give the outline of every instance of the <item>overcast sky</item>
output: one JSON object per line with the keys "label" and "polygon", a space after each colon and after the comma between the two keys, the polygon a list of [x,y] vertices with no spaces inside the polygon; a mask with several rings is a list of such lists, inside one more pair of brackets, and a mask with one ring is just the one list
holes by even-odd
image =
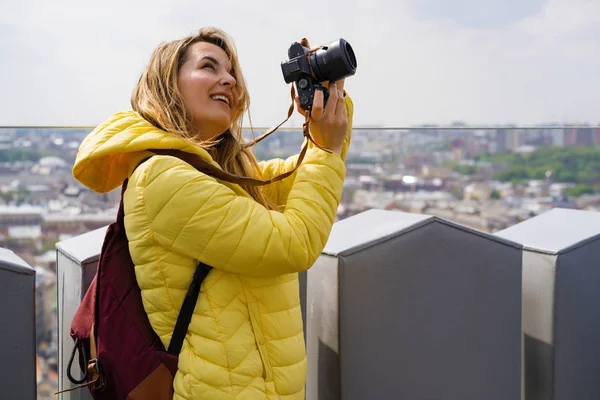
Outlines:
{"label": "overcast sky", "polygon": [[[96,125],[116,111],[129,109],[129,98],[134,85],[155,46],[161,42],[185,36],[202,26],[217,26],[231,34],[236,42],[251,94],[251,114],[255,127],[273,126],[280,121],[288,108],[289,89],[282,79],[280,65],[291,42],[307,36],[314,46],[343,37],[354,47],[358,61],[357,75],[347,80],[346,86],[355,103],[355,125],[404,126],[426,123],[448,124],[456,120],[474,124],[529,124],[547,122],[570,123],[600,123],[600,0],[311,0],[294,2],[279,0],[219,0],[215,1],[183,0],[90,1],[84,0],[0,0],[0,125]],[[301,120],[296,116],[288,126],[300,126]]]}

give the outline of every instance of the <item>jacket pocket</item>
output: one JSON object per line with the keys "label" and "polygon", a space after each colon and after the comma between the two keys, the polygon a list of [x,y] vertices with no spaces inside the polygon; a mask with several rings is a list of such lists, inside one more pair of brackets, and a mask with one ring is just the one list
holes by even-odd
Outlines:
{"label": "jacket pocket", "polygon": [[256,342],[262,361],[265,372],[265,381],[268,382],[273,381],[273,374],[271,365],[269,357],[267,350],[267,346],[265,338],[263,333],[261,320],[260,318],[260,314],[257,303],[249,303],[248,306],[250,317],[251,322]]}

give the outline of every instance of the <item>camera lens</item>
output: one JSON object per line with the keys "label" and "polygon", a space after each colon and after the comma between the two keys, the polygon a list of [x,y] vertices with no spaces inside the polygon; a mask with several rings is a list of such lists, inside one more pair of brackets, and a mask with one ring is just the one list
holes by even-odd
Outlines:
{"label": "camera lens", "polygon": [[344,48],[347,55],[348,61],[354,70],[355,68],[356,70],[357,64],[355,54],[352,48],[348,42],[345,42]]}
{"label": "camera lens", "polygon": [[357,63],[354,51],[348,42],[343,39],[340,39],[325,46],[311,54],[310,61],[315,76],[319,82],[326,81],[337,81],[355,74]]}

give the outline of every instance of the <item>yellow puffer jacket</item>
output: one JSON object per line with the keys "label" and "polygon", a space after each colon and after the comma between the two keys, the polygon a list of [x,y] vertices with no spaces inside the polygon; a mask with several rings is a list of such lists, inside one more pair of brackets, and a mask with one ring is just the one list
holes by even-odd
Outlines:
{"label": "yellow puffer jacket", "polygon": [[[180,159],[168,156],[155,156],[135,169],[139,162],[150,155],[147,148],[178,149],[199,155],[216,164],[206,151],[154,127],[134,112],[120,112],[97,127],[81,144],[73,172],[79,181],[96,192],[107,192],[120,186],[129,177],[128,188],[124,196],[125,226],[145,309],[153,328],[167,348],[181,306],[199,260],[214,267],[205,280],[179,359],[179,370],[174,380],[175,399],[245,400],[262,399],[303,400],[307,368],[299,295],[297,272],[310,268],[326,244],[341,196],[345,171],[343,160],[350,139],[351,123],[342,158],[311,146],[302,164],[294,175],[269,186],[267,193],[273,201],[284,206],[283,212],[270,211],[257,203],[239,186],[217,180],[198,171]],[[296,156],[286,160],[273,160],[261,163],[263,178],[267,179],[294,167]],[[353,112],[352,100],[346,96],[346,106],[350,122]]]}

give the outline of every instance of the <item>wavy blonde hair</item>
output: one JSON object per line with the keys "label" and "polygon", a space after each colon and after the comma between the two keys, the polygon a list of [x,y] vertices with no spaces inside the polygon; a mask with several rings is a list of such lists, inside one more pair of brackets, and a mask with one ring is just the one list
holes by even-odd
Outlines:
{"label": "wavy blonde hair", "polygon": [[[249,109],[250,99],[245,80],[241,72],[236,48],[232,39],[222,30],[213,27],[201,28],[197,34],[178,40],[162,43],[155,49],[132,94],[131,103],[133,110],[139,113],[143,118],[159,128],[178,136],[207,150],[219,165],[226,171],[236,175],[261,179],[258,163],[252,152],[243,146],[242,129],[243,115]],[[214,141],[202,141],[196,138],[191,118],[186,111],[177,83],[179,69],[186,61],[187,51],[191,45],[198,42],[208,42],[221,48],[229,56],[234,77],[239,94],[229,129]],[[268,208],[276,208],[258,186],[243,186],[253,199]]]}

